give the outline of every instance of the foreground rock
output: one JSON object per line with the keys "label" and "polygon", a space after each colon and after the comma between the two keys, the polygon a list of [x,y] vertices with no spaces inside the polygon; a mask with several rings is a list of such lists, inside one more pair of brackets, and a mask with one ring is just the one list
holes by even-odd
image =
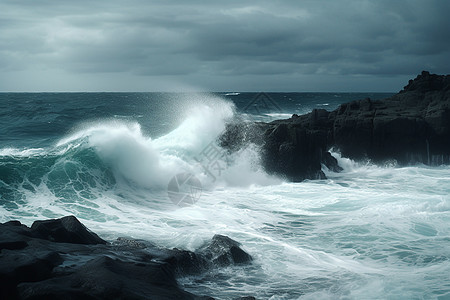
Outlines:
{"label": "foreground rock", "polygon": [[263,150],[263,164],[268,172],[284,176],[293,181],[326,178],[321,169],[322,163],[335,172],[340,170],[336,160],[328,151],[331,147],[339,149],[343,156],[354,159],[369,159],[376,163],[394,160],[400,165],[419,163],[430,165],[450,164],[450,76],[434,75],[424,71],[407,85],[401,92],[389,98],[376,101],[365,99],[342,104],[339,108],[331,112],[321,109],[317,109],[303,116],[294,115],[289,119],[249,125],[230,125],[227,132],[221,137],[221,143],[231,151],[235,151],[249,141],[261,145]]}
{"label": "foreground rock", "polygon": [[200,297],[182,290],[177,284],[176,277],[191,274],[197,274],[213,268],[248,263],[252,260],[251,256],[241,249],[237,242],[225,236],[217,235],[208,243],[195,252],[176,249],[163,249],[145,241],[120,238],[112,243],[108,243],[89,230],[74,217],[70,216],[59,219],[42,221],[36,221],[30,228],[15,220],[0,225],[0,299],[214,299],[210,297]]}

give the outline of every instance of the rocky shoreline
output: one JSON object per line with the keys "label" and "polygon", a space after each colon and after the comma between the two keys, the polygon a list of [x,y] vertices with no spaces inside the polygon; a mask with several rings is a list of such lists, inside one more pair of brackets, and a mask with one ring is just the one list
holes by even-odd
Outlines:
{"label": "rocky shoreline", "polygon": [[[206,244],[194,252],[185,250],[161,248],[147,241],[124,238],[119,238],[112,242],[107,242],[89,230],[72,215],[58,219],[35,221],[30,228],[15,220],[0,224],[0,299],[172,299],[215,299],[209,296],[198,296],[183,290],[177,283],[177,277],[202,273],[214,268],[251,263],[252,257],[240,248],[239,243],[226,236],[216,235]],[[254,299],[251,295],[239,299]]]}
{"label": "rocky shoreline", "polygon": [[[211,269],[252,263],[252,257],[241,248],[238,242],[222,235],[216,235],[207,243],[195,251],[162,248],[147,241],[123,238],[108,242],[89,230],[72,215],[58,219],[35,221],[30,228],[15,220],[0,224],[0,299],[215,299],[208,295],[195,295],[184,290],[177,284],[177,278],[204,273]],[[392,159],[399,165],[418,163],[429,165],[450,164],[450,76],[437,75],[422,72],[399,93],[389,98],[377,101],[365,99],[342,104],[338,109],[329,112],[320,108],[302,116],[294,115],[290,118],[269,123],[241,123],[229,124],[226,131],[220,138],[220,144],[231,152],[237,152],[251,142],[261,146],[263,165],[267,172],[285,177],[292,181],[325,178],[321,165],[338,172],[342,169],[330,152],[330,148],[336,148],[346,157],[354,159],[367,159],[381,163]],[[250,300],[255,298],[243,295],[242,299]]]}
{"label": "rocky shoreline", "polygon": [[270,123],[240,124],[230,124],[225,132],[220,138],[220,144],[231,152],[237,151],[251,142],[261,146],[263,164],[267,172],[281,176],[295,182],[307,179],[325,179],[325,174],[321,171],[322,164],[334,171],[342,170],[329,150],[335,148],[345,157],[357,160],[369,160],[375,163],[393,161],[400,166],[411,164],[439,165],[450,163],[450,75],[437,75],[424,71],[397,94],[389,98],[375,101],[368,98],[343,104],[335,110],[330,112],[323,109],[316,109],[305,115],[294,115],[289,119],[274,121]]}

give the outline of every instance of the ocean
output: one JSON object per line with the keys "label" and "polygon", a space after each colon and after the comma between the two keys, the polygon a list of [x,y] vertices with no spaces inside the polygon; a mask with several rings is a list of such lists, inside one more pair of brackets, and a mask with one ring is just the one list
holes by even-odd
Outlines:
{"label": "ocean", "polygon": [[362,98],[381,99],[393,94],[369,93],[225,93],[0,93],[0,223],[14,219],[30,226],[34,220],[74,215],[89,228],[103,238],[111,241],[122,236],[148,240],[160,246],[195,250],[217,233],[226,235],[240,242],[243,249],[254,257],[253,264],[212,270],[200,275],[183,277],[178,280],[183,288],[195,294],[212,296],[218,299],[230,299],[249,294],[259,299],[450,299],[450,170],[448,166],[430,167],[422,165],[399,167],[393,162],[386,165],[375,165],[368,161],[353,161],[341,156],[338,149],[331,150],[344,170],[337,174],[323,168],[328,179],[292,183],[265,173],[259,162],[259,150],[254,144],[230,155],[216,143],[228,122],[269,121],[309,112],[316,108],[334,110],[342,103]]}

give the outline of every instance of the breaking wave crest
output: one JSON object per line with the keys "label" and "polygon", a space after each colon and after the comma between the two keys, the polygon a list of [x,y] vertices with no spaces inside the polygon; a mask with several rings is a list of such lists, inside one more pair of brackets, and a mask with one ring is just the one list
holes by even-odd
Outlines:
{"label": "breaking wave crest", "polygon": [[[227,122],[235,118],[235,109],[232,103],[213,98],[209,103],[201,102],[188,109],[186,116],[177,128],[165,135],[154,139],[144,134],[139,123],[114,120],[102,120],[84,123],[78,126],[69,134],[61,139],[53,146],[48,148],[22,149],[5,148],[0,150],[1,194],[0,199],[6,209],[31,217],[52,217],[62,214],[73,213],[90,220],[93,210],[101,211],[100,207],[106,198],[120,198],[127,202],[152,202],[156,205],[172,205],[167,198],[167,184],[176,174],[184,172],[195,174],[207,190],[227,186],[248,186],[254,184],[272,184],[280,181],[267,175],[262,169],[259,163],[259,153],[256,146],[251,146],[232,156],[222,155],[226,152],[216,144],[216,139],[223,131]],[[219,153],[214,158],[219,170],[208,170],[201,157],[212,151]],[[4,219],[8,218],[9,213],[5,212]]]}

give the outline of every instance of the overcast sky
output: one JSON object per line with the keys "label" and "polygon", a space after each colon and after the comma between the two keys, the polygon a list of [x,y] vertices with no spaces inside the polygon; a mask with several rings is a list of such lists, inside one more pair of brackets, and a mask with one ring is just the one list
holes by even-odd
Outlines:
{"label": "overcast sky", "polygon": [[450,74],[450,0],[389,1],[385,0],[275,1],[261,0],[255,1],[139,0],[128,1],[44,0],[0,0],[0,91],[187,91],[194,90],[217,91],[397,91],[423,70],[441,74]]}

